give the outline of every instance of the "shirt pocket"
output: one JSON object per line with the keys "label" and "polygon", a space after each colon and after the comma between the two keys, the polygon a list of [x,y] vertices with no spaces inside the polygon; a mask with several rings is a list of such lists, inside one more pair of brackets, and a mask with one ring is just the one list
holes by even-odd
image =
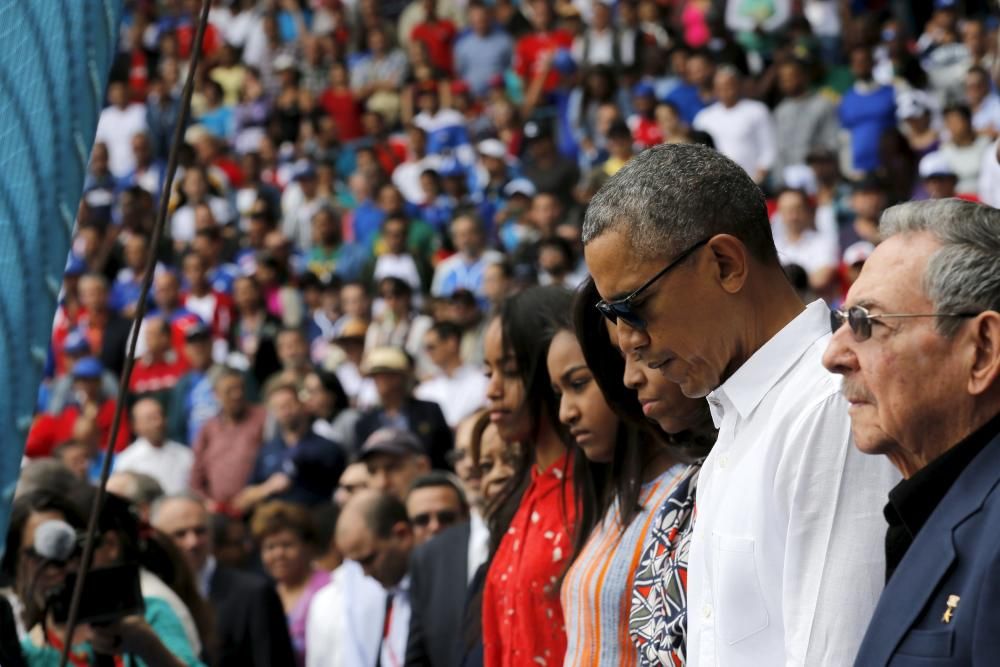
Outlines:
{"label": "shirt pocket", "polygon": [[954,639],[954,632],[951,628],[943,630],[911,630],[903,639],[896,651],[898,655],[925,658],[951,658]]}
{"label": "shirt pocket", "polygon": [[718,636],[729,645],[736,644],[765,629],[770,623],[756,567],[754,539],[721,535],[717,533],[712,536],[717,575],[715,594]]}

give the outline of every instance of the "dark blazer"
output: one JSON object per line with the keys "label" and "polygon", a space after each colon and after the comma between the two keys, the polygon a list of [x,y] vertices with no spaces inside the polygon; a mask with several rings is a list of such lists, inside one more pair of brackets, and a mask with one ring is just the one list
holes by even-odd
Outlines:
{"label": "dark blazer", "polygon": [[[859,667],[877,666],[910,667],[992,665],[1000,664],[1000,491],[1000,438],[999,434],[993,438],[961,474],[920,530],[883,592],[861,646],[855,665]],[[958,596],[958,601],[948,623],[944,619],[950,596]]]}
{"label": "dark blazer", "polygon": [[[450,469],[445,456],[453,447],[453,434],[445,419],[441,410],[437,403],[411,398],[405,402],[402,412],[410,424],[410,429],[422,442],[431,462],[432,467],[436,469]],[[367,437],[383,426],[384,411],[380,407],[367,410],[359,419],[356,426],[357,442],[362,445]]]}
{"label": "dark blazer", "polygon": [[274,667],[286,665],[293,666],[295,662],[285,616],[280,600],[270,583],[265,578],[220,566],[215,571],[210,582],[209,598],[216,614],[216,640],[212,663],[216,667]]}
{"label": "dark blazer", "polygon": [[461,647],[461,632],[468,585],[468,548],[470,536],[470,525],[467,521],[450,528],[414,550],[410,562],[410,591],[411,613],[405,665],[409,667],[452,667],[457,664]]}
{"label": "dark blazer", "polygon": [[103,333],[100,359],[105,368],[112,370],[116,376],[120,376],[124,367],[124,362],[127,345],[127,341],[132,325],[131,321],[114,314],[110,314]]}

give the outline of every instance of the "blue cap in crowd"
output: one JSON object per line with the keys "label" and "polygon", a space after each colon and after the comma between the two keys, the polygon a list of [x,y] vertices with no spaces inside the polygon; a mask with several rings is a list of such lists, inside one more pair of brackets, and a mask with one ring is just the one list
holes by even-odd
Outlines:
{"label": "blue cap in crowd", "polygon": [[97,358],[93,357],[84,357],[76,362],[73,367],[72,372],[73,377],[77,379],[99,379],[104,371],[103,366]]}

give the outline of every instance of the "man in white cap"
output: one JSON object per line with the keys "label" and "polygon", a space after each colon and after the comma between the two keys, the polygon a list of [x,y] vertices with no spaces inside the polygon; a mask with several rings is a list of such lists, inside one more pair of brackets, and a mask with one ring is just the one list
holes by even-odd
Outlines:
{"label": "man in white cap", "polygon": [[948,159],[939,151],[934,151],[924,156],[919,163],[919,175],[922,180],[929,199],[944,199],[956,196],[956,189],[958,178]]}
{"label": "man in white cap", "polygon": [[363,442],[379,429],[394,428],[411,433],[419,439],[434,468],[447,469],[446,454],[453,448],[453,435],[437,403],[416,399],[413,395],[413,369],[411,360],[400,347],[377,347],[368,352],[362,365],[362,372],[373,379],[380,399],[380,405],[365,412],[356,425],[357,442]]}

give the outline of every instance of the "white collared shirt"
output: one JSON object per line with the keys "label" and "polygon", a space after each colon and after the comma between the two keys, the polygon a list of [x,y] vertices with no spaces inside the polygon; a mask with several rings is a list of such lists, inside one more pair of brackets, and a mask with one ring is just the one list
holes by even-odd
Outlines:
{"label": "white collared shirt", "polygon": [[306,667],[365,667],[378,664],[380,645],[383,659],[398,657],[398,662],[381,662],[382,665],[403,664],[408,636],[410,609],[408,577],[394,593],[392,619],[389,628],[388,641],[382,643],[382,635],[385,625],[386,591],[377,581],[365,575],[360,564],[346,559],[332,574],[331,582],[318,591],[310,604],[306,627]]}
{"label": "white collared shirt", "polygon": [[470,531],[467,555],[467,582],[471,584],[480,566],[487,561],[489,553],[489,529],[484,520],[478,511],[472,510],[470,514]]}
{"label": "white collared shirt", "polygon": [[820,362],[830,335],[829,310],[822,301],[816,301],[772,338],[707,398],[720,435],[701,472],[697,493],[697,512],[689,562],[688,597],[688,663],[689,667],[808,665],[851,665],[881,591],[885,574],[883,543],[885,527],[881,512],[888,491],[900,478],[885,458],[862,455],[854,446],[846,404],[840,392],[840,379],[824,370]]}

